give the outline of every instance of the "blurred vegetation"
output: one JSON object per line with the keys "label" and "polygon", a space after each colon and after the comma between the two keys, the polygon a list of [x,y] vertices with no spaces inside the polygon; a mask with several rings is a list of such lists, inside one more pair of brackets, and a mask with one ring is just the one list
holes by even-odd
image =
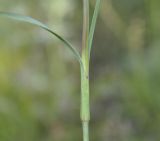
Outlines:
{"label": "blurred vegetation", "polygon": [[[160,0],[102,0],[101,9],[94,40],[94,47],[92,52],[90,70],[91,74],[90,78],[91,84],[91,141],[99,141],[160,141],[160,116],[159,112],[160,108],[160,66],[159,62],[160,50],[160,20],[159,16],[160,10]],[[79,66],[67,49],[63,48],[63,44],[44,31],[29,25],[11,21],[1,18],[0,21],[0,141],[78,141],[82,140],[81,133],[81,127],[79,117],[80,91],[80,86]],[[32,16],[47,24],[53,29],[68,39],[80,50],[81,33],[82,25],[82,0],[13,0],[0,0],[0,11],[8,11]],[[90,0],[91,12],[96,0]]]}

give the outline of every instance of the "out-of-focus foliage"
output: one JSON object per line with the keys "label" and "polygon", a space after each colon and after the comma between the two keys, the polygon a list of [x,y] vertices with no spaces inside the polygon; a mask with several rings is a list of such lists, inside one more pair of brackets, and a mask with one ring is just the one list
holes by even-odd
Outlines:
{"label": "out-of-focus foliage", "polygon": [[[160,141],[160,116],[159,112],[160,108],[160,86],[160,66],[159,62],[160,50],[160,20],[159,16],[160,10],[160,0],[102,0],[101,8],[94,39],[93,50],[91,56],[90,75],[91,89],[91,141],[98,141]],[[74,60],[74,56],[66,49],[64,49],[59,41],[38,28],[29,25],[11,21],[1,18],[0,21],[0,141],[78,141],[82,140],[81,133],[81,127],[79,117],[80,91],[80,80],[78,63]],[[82,18],[82,0],[41,0],[0,0],[0,11],[6,11],[18,13],[31,16],[38,19],[68,39],[80,50],[81,40]],[[91,12],[96,0],[90,0]]]}

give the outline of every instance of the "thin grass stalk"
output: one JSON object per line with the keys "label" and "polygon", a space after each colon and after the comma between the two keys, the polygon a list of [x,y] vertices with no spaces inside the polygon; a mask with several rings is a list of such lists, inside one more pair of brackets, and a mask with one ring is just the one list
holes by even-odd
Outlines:
{"label": "thin grass stalk", "polygon": [[84,66],[84,70],[81,69],[81,118],[82,122],[83,136],[83,141],[89,141],[89,121],[90,117],[89,100],[89,58],[88,54],[89,36],[89,1],[87,0],[83,0],[83,27],[82,44],[82,61]]}

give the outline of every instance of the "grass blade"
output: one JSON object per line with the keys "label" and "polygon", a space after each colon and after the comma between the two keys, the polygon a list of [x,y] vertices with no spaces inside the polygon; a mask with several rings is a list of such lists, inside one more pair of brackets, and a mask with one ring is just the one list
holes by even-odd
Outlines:
{"label": "grass blade", "polygon": [[94,33],[97,19],[99,10],[100,8],[100,4],[101,0],[96,0],[96,3],[93,16],[92,19],[90,30],[89,37],[89,57],[90,59],[90,55],[92,46]]}
{"label": "grass blade", "polygon": [[39,21],[30,17],[17,14],[13,13],[4,12],[0,12],[0,16],[6,17],[12,19],[28,23],[38,26],[44,29],[50,33],[55,36],[65,44],[68,48],[74,55],[79,62],[82,67],[83,65],[80,54],[79,54],[75,48],[65,39],[53,31],[47,26]]}

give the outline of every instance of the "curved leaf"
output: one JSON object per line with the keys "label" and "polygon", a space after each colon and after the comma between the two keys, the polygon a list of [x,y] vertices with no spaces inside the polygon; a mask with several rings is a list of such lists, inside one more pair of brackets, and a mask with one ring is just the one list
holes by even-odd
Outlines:
{"label": "curved leaf", "polygon": [[89,37],[89,57],[90,59],[90,55],[92,46],[94,33],[97,19],[99,10],[100,8],[100,4],[101,0],[96,0],[96,3],[93,16],[92,19],[90,30]]}
{"label": "curved leaf", "polygon": [[65,44],[70,50],[74,55],[79,62],[82,67],[83,65],[80,55],[74,47],[65,39],[53,31],[47,26],[39,21],[30,17],[17,14],[13,13],[4,12],[0,12],[0,16],[6,17],[12,19],[20,21],[29,23],[40,27],[51,33],[51,34],[55,36]]}

